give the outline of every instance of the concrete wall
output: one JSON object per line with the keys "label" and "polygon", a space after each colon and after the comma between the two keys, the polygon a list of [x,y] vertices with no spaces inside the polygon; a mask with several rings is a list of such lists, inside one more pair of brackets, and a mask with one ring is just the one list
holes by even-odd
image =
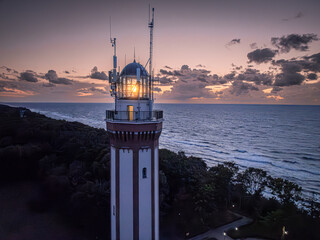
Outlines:
{"label": "concrete wall", "polygon": [[115,193],[116,189],[115,167],[115,151],[116,151],[114,147],[111,147],[111,209],[111,240],[116,240],[116,199],[115,201],[116,197]]}
{"label": "concrete wall", "polygon": [[154,198],[155,204],[155,240],[158,240],[159,238],[159,151],[157,146],[154,150],[154,160],[155,170],[154,168],[155,174],[155,179],[154,183],[155,193],[155,200]]}
{"label": "concrete wall", "polygon": [[133,239],[133,185],[132,181],[133,177],[133,151],[130,149],[120,149],[119,152],[120,161],[119,165],[120,169],[119,171],[120,177],[120,185],[119,183],[120,191],[120,198],[119,202],[120,206],[119,214],[120,220],[120,239],[129,240]]}
{"label": "concrete wall", "polygon": [[[147,240],[152,239],[152,213],[151,190],[151,149],[140,149],[139,152],[139,240]],[[143,168],[146,168],[147,176],[146,178],[143,178]]]}

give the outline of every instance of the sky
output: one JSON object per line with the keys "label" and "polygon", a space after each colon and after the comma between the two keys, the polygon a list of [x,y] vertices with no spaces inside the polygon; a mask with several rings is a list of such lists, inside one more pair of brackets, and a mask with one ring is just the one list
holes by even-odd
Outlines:
{"label": "sky", "polygon": [[113,102],[107,80],[107,72],[112,69],[112,60],[113,50],[109,40],[110,36],[110,17],[112,28],[112,36],[117,38],[117,55],[120,68],[133,61],[135,51],[136,61],[144,65],[148,62],[149,46],[148,12],[149,4],[155,9],[154,45],[153,66],[157,85],[154,89],[157,103],[221,103],[244,104],[283,104],[320,105],[320,26],[320,1],[316,0],[185,0],[119,0],[115,1],[99,0],[0,0],[0,102]]}

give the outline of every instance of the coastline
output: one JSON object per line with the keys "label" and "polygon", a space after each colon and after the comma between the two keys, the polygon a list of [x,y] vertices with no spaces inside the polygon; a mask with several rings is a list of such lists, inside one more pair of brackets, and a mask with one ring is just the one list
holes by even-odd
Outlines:
{"label": "coastline", "polygon": [[[109,147],[108,138],[105,130],[93,128],[80,123],[51,119],[42,115],[26,110],[24,117],[20,117],[20,108],[14,108],[0,105],[1,113],[1,128],[0,151],[2,170],[2,184],[9,186],[14,182],[36,181],[41,185],[38,196],[29,202],[29,208],[36,214],[51,211],[56,212],[72,226],[85,226],[85,231],[90,237],[93,233],[98,233],[98,238],[103,238],[108,236],[109,208]],[[298,211],[293,200],[294,196],[292,192],[292,198],[269,202],[257,192],[248,193],[244,186],[245,180],[240,184],[239,176],[247,180],[245,175],[237,170],[236,165],[230,165],[219,164],[209,168],[202,159],[192,156],[188,157],[183,152],[175,153],[163,148],[160,152],[160,205],[162,233],[181,239],[187,233],[193,236],[204,230],[218,225],[225,221],[230,221],[230,215],[224,215],[226,210],[231,209],[241,213],[256,214],[255,205],[260,206],[262,202],[269,207],[258,210],[259,215],[267,217],[270,212],[282,209],[283,205],[290,206],[291,210]],[[168,229],[164,222],[171,218],[174,229]],[[279,180],[278,184],[285,186],[285,182]],[[299,192],[297,186],[288,184]],[[11,160],[3,163],[3,159]],[[265,186],[261,181],[261,188]],[[243,200],[239,204],[239,199]]]}

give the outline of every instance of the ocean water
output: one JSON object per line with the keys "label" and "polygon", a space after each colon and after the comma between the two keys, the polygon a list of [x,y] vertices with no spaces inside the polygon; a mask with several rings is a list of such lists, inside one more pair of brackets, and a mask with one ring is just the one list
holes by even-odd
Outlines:
{"label": "ocean water", "polygon": [[[259,105],[176,104],[156,104],[154,109],[162,109],[164,113],[163,131],[160,140],[160,147],[176,151],[183,151],[188,155],[192,155],[203,158],[209,166],[218,163],[229,161],[234,161],[242,169],[246,167],[256,167],[266,170],[270,175],[287,179],[296,183],[303,187],[304,193],[309,195],[312,191],[320,194],[320,106]],[[101,103],[10,103],[11,106],[22,106],[56,119],[64,119],[68,121],[77,121],[98,128],[105,128],[105,109],[113,109],[113,104]]]}

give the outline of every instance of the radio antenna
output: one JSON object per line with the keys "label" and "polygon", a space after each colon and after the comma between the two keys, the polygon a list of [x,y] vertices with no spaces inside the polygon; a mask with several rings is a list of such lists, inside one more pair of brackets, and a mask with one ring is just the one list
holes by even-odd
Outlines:
{"label": "radio antenna", "polygon": [[153,44],[153,37],[154,19],[154,8],[152,8],[152,17],[150,22],[150,4],[149,6],[149,22],[148,26],[150,29],[150,40],[149,63],[149,91],[150,96],[149,94],[150,99],[152,99],[152,91],[153,85],[152,80],[152,62]]}
{"label": "radio antenna", "polygon": [[110,73],[111,77],[109,78],[110,84],[111,82],[111,87],[112,93],[115,97],[116,99],[117,97],[116,85],[117,79],[117,64],[116,47],[116,38],[112,38],[111,31],[111,26],[112,28],[111,21],[111,16],[110,19],[110,44],[111,42],[113,49],[114,47],[113,64],[113,69],[111,75]]}

